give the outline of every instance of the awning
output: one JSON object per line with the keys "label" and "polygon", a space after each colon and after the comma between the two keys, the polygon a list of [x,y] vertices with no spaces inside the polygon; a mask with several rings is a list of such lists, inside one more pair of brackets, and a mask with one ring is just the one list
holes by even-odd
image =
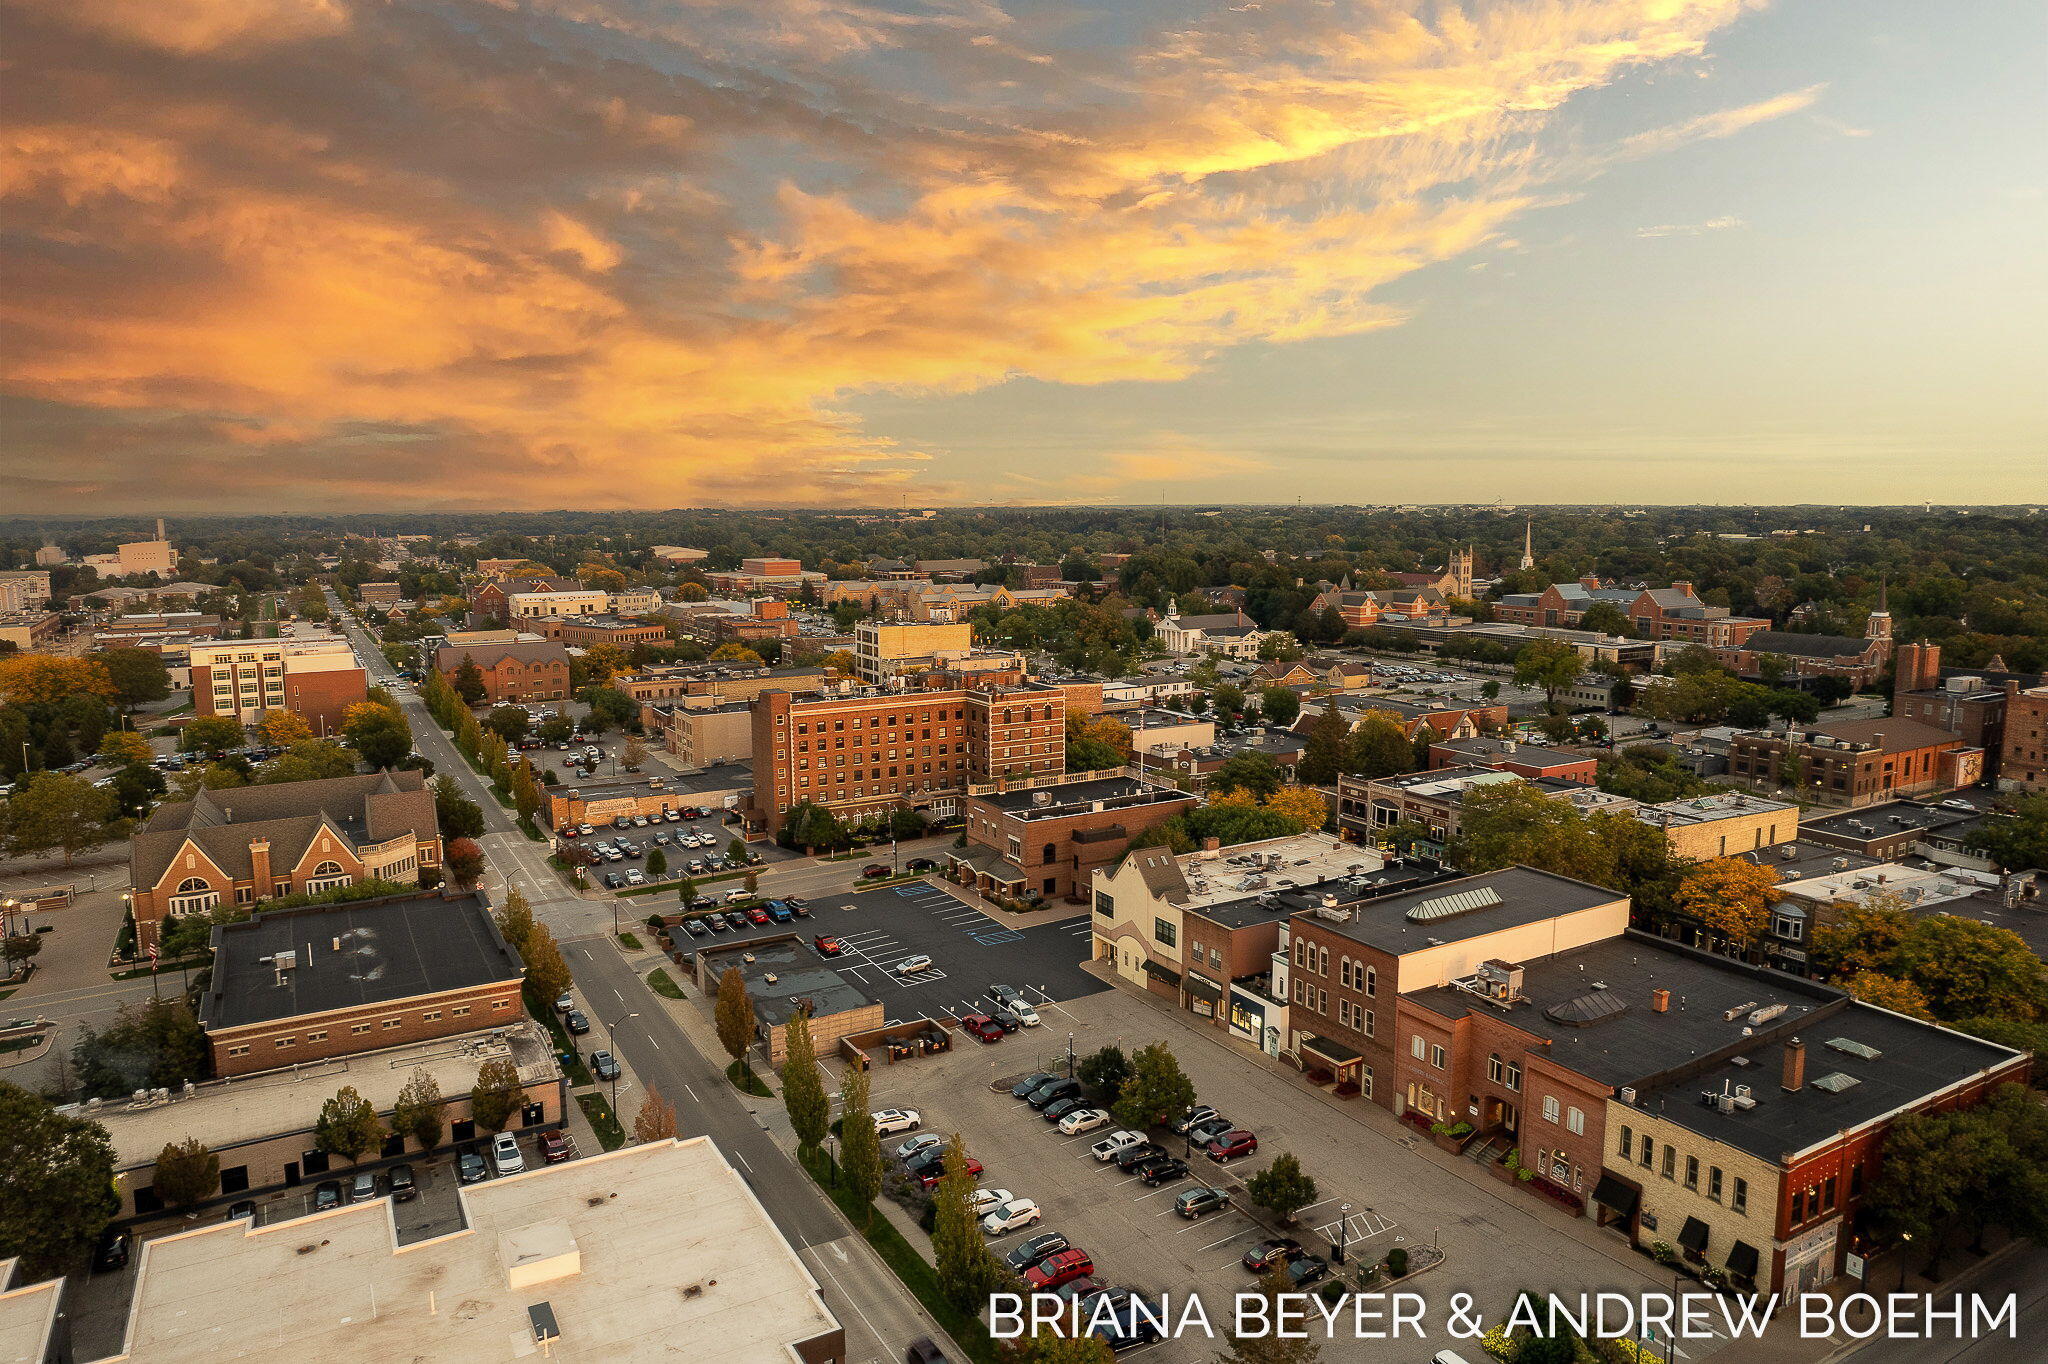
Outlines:
{"label": "awning", "polygon": [[1168,985],[1178,987],[1181,981],[1180,973],[1157,963],[1148,960],[1143,963],[1143,970],[1154,979]]}
{"label": "awning", "polygon": [[1640,1189],[1610,1174],[1603,1173],[1594,1192],[1594,1201],[1624,1217],[1634,1216],[1640,1200]]}
{"label": "awning", "polygon": [[1729,1252],[1726,1267],[1732,1273],[1746,1277],[1754,1278],[1759,1262],[1759,1253],[1757,1249],[1745,1242],[1739,1240],[1734,1243]]}
{"label": "awning", "polygon": [[1703,1253],[1709,1240],[1709,1229],[1707,1224],[1697,1217],[1688,1217],[1678,1236],[1678,1241],[1681,1247],[1699,1253]]}
{"label": "awning", "polygon": [[1223,991],[1220,985],[1189,972],[1183,979],[1182,984],[1185,991],[1191,998],[1203,1000],[1212,1004],[1221,1004]]}
{"label": "awning", "polygon": [[1311,1035],[1304,1035],[1298,1044],[1302,1050],[1320,1057],[1335,1066],[1341,1066],[1362,1061],[1362,1053],[1340,1042]]}

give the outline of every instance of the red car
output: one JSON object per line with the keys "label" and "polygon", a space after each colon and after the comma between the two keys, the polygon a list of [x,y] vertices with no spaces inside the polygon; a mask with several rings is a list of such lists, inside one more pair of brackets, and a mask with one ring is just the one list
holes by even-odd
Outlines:
{"label": "red car", "polygon": [[835,937],[827,936],[814,937],[814,947],[821,956],[834,957],[840,955],[844,950],[844,944]]}
{"label": "red car", "polygon": [[960,1019],[960,1026],[986,1044],[992,1044],[1001,1041],[1005,1035],[1004,1029],[986,1014],[967,1014]]}
{"label": "red car", "polygon": [[1222,1134],[1210,1141],[1206,1148],[1209,1158],[1218,1163],[1255,1153],[1259,1142],[1254,1134],[1242,1129],[1233,1129]]}
{"label": "red car", "polygon": [[1087,1252],[1076,1248],[1053,1254],[1025,1271],[1023,1277],[1026,1287],[1032,1291],[1050,1290],[1070,1281],[1092,1274],[1093,1264]]}
{"label": "red car", "polygon": [[862,873],[863,877],[872,878],[886,877],[892,874],[892,868],[887,865],[877,863],[864,866]]}
{"label": "red car", "polygon": [[557,1131],[547,1131],[540,1134],[538,1141],[541,1154],[546,1164],[560,1163],[569,1160],[573,1153],[573,1149],[564,1135]]}
{"label": "red car", "polygon": [[[934,1162],[927,1168],[922,1169],[917,1176],[921,1187],[928,1190],[934,1188],[946,1176],[941,1162]],[[966,1157],[964,1168],[971,1179],[978,1179],[984,1171],[982,1164],[974,1157]]]}
{"label": "red car", "polygon": [[764,925],[770,923],[770,915],[765,908],[756,906],[747,912],[749,920],[755,925]]}

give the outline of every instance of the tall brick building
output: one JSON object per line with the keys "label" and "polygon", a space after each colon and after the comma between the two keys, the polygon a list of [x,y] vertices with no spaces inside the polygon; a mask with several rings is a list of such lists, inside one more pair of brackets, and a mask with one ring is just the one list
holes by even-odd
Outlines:
{"label": "tall brick building", "polygon": [[367,699],[367,677],[346,640],[334,635],[262,640],[231,640],[191,644],[190,663],[195,714],[202,716],[224,716],[252,725],[269,709],[285,710],[300,715],[318,736],[340,731],[347,707]]}
{"label": "tall brick building", "polygon": [[748,808],[750,827],[778,834],[789,809],[804,800],[824,806],[841,817],[857,819],[905,806],[943,817],[955,814],[968,787],[1006,777],[1064,771],[1064,694],[1057,688],[1028,683],[945,686],[945,675],[933,673],[922,678],[932,686],[920,691],[851,690],[810,697],[779,691],[763,692],[753,709],[753,790]]}
{"label": "tall brick building", "polygon": [[1554,583],[1539,593],[1509,594],[1496,603],[1495,615],[1498,620],[1533,626],[1579,628],[1587,610],[1600,601],[1611,605],[1628,617],[1638,638],[1676,641],[1718,649],[1739,648],[1753,635],[1772,626],[1769,619],[1734,616],[1727,607],[1710,606],[1698,597],[1691,582],[1679,581],[1666,588],[1619,584],[1589,576],[1573,583]]}
{"label": "tall brick building", "polygon": [[[1997,656],[1980,668],[1943,668],[1941,645],[1923,642],[1903,644],[1896,650],[1893,714],[1958,734],[1966,745],[1984,750],[1985,775],[2009,789],[2038,790],[2048,786],[2048,745],[2043,744],[2043,721],[2048,718],[2048,694],[2035,694],[2048,680],[2042,674],[2013,672]],[[2017,717],[2016,742],[2007,745],[2008,726]],[[2009,751],[2016,768],[2006,771]]]}

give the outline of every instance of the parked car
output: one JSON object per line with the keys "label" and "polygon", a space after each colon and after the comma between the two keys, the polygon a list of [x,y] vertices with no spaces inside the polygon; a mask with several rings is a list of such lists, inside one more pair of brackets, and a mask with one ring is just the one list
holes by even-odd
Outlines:
{"label": "parked car", "polygon": [[712,931],[700,917],[692,917],[682,920],[682,926],[687,934],[693,937],[706,937]]}
{"label": "parked car", "polygon": [[622,1071],[610,1050],[600,1050],[591,1053],[589,1060],[589,1068],[598,1079],[608,1081],[619,1078]]}
{"label": "parked car", "polygon": [[1046,1291],[1075,1279],[1092,1274],[1093,1262],[1084,1250],[1070,1249],[1052,1254],[1025,1271],[1023,1277],[1027,1289],[1031,1291]]}
{"label": "parked car", "polygon": [[1091,1146],[1090,1151],[1098,1161],[1107,1162],[1113,1159],[1122,1151],[1145,1143],[1146,1139],[1142,1133],[1124,1128],[1113,1133]]}
{"label": "parked car", "polygon": [[576,1008],[576,1004],[572,994],[564,993],[555,999],[553,1006],[557,1014],[567,1014]]}
{"label": "parked car", "polygon": [[1177,1134],[1183,1134],[1202,1124],[1221,1117],[1217,1109],[1209,1106],[1198,1106],[1189,1110],[1187,1114],[1170,1124],[1170,1130]]}
{"label": "parked car", "polygon": [[[916,1171],[916,1176],[921,1187],[928,1190],[935,1187],[945,1177],[942,1157]],[[975,1158],[968,1157],[965,1162],[965,1170],[970,1179],[978,1179],[984,1171],[982,1164]]]}
{"label": "parked car", "polygon": [[1003,1028],[993,1019],[985,1014],[968,1014],[960,1017],[960,1025],[963,1030],[976,1037],[985,1044],[1000,1042],[1006,1034]]}
{"label": "parked car", "polygon": [[1082,1091],[1082,1084],[1075,1078],[1060,1078],[1040,1086],[1029,1095],[1027,1102],[1035,1109],[1042,1111],[1054,1101],[1072,1096],[1078,1096]]}
{"label": "parked car", "polygon": [[481,1155],[472,1150],[464,1150],[457,1156],[457,1168],[458,1182],[465,1185],[483,1181],[489,1177],[488,1167]]}
{"label": "parked car", "polygon": [[736,931],[750,926],[750,920],[745,913],[735,910],[727,910],[724,915],[725,922],[729,928]]}
{"label": "parked car", "polygon": [[1088,1320],[1083,1326],[1084,1334],[1096,1337],[1108,1345],[1114,1355],[1141,1348],[1161,1339],[1161,1332],[1148,1315],[1127,1302],[1110,1311],[1104,1312],[1091,1305],[1088,1311]]}
{"label": "parked car", "polygon": [[1055,1073],[1045,1072],[1036,1072],[1025,1076],[1014,1084],[1011,1090],[1012,1098],[1027,1099],[1040,1087],[1059,1082],[1063,1077]]}
{"label": "parked car", "polygon": [[1020,998],[1007,1003],[1004,1007],[1007,1012],[1012,1015],[1026,1028],[1041,1026],[1042,1019],[1034,1005]]}
{"label": "parked car", "polygon": [[761,906],[756,906],[746,911],[746,917],[749,922],[755,925],[765,925],[771,922],[771,917],[767,909]]}
{"label": "parked car", "polygon": [[920,1337],[910,1343],[905,1356],[905,1364],[952,1364],[943,1353],[929,1337]]}
{"label": "parked car", "polygon": [[809,906],[807,901],[799,897],[788,897],[784,902],[796,917],[809,917]]}
{"label": "parked car", "polygon": [[1191,1127],[1186,1134],[1194,1145],[1205,1145],[1211,1140],[1235,1129],[1235,1124],[1229,1119],[1219,1115],[1214,1118],[1206,1120]]}
{"label": "parked car", "polygon": [[1054,1253],[1070,1248],[1070,1242],[1062,1232],[1044,1232],[1033,1236],[1020,1243],[1005,1254],[1004,1260],[1013,1271],[1020,1273]]}
{"label": "parked car", "polygon": [[341,1207],[347,1202],[341,1181],[335,1180],[326,1180],[316,1185],[314,1197],[314,1211],[319,1212]]}
{"label": "parked car", "polygon": [[785,902],[777,900],[768,902],[765,908],[770,919],[779,924],[792,922],[794,913]]}
{"label": "parked car", "polygon": [[491,1157],[494,1173],[503,1176],[519,1173],[525,1169],[523,1155],[515,1135],[508,1132],[500,1132],[493,1137],[491,1145]]}
{"label": "parked car", "polygon": [[1185,1219],[1193,1220],[1211,1212],[1228,1206],[1229,1198],[1227,1190],[1210,1186],[1199,1186],[1177,1195],[1174,1207],[1175,1212]]}
{"label": "parked car", "polygon": [[993,1207],[981,1217],[981,1224],[985,1234],[999,1236],[1036,1223],[1042,1219],[1042,1213],[1034,1201],[1027,1199],[1008,1199]]}
{"label": "parked car", "polygon": [[570,1034],[579,1036],[586,1034],[590,1031],[590,1024],[588,1018],[579,1010],[572,1010],[564,1017],[564,1026]]}
{"label": "parked car", "polygon": [[1241,1129],[1232,1129],[1210,1140],[1205,1147],[1209,1158],[1219,1164],[1256,1153],[1258,1145],[1257,1137],[1251,1132]]}
{"label": "parked car", "polygon": [[895,968],[897,975],[909,975],[922,973],[933,969],[932,959],[926,955],[919,954],[907,957],[900,961]]}
{"label": "parked car", "polygon": [[886,1135],[913,1130],[921,1126],[921,1116],[916,1110],[887,1109],[874,1112],[872,1116],[877,1132]]}
{"label": "parked car", "polygon": [[626,883],[625,879],[619,872],[608,871],[602,874],[602,880],[607,889],[616,890],[623,888]]}
{"label": "parked car", "polygon": [[1304,1253],[1287,1261],[1286,1272],[1292,1288],[1300,1289],[1317,1282],[1327,1275],[1329,1266],[1327,1261],[1316,1255]]}
{"label": "parked car", "polygon": [[1275,1266],[1304,1252],[1300,1242],[1292,1238],[1273,1238],[1261,1242],[1245,1252],[1241,1262],[1245,1269],[1256,1274],[1264,1274]]}
{"label": "parked car", "polygon": [[1014,1033],[1023,1026],[1020,1019],[1009,1010],[1001,1007],[991,1007],[985,1015],[1005,1034]]}
{"label": "parked car", "polygon": [[571,1159],[574,1153],[573,1148],[565,1135],[559,1131],[542,1131],[537,1140],[538,1148],[545,1164],[561,1163]]}
{"label": "parked car", "polygon": [[1120,1170],[1131,1172],[1141,1165],[1156,1157],[1165,1156],[1165,1151],[1155,1143],[1147,1141],[1117,1153],[1112,1159]]}
{"label": "parked car", "polygon": [[907,870],[916,873],[930,872],[936,870],[938,865],[936,861],[929,858],[919,857],[908,860],[905,865]]}
{"label": "parked car", "polygon": [[1071,1113],[1087,1106],[1088,1101],[1080,1095],[1071,1095],[1065,1098],[1059,1099],[1045,1106],[1042,1115],[1046,1121],[1056,1124]]}
{"label": "parked car", "polygon": [[892,875],[892,870],[887,864],[871,863],[863,867],[862,874],[863,878],[880,878]]}
{"label": "parked car", "polygon": [[986,991],[987,997],[999,1006],[1007,1006],[1022,998],[1021,994],[1016,989],[1005,984],[992,984]]}
{"label": "parked car", "polygon": [[935,1133],[920,1133],[897,1147],[893,1153],[899,1159],[908,1162],[924,1151],[943,1148],[946,1139]]}
{"label": "parked car", "polygon": [[[129,1263],[132,1247],[132,1234],[124,1229],[108,1227],[100,1235],[93,1255],[92,1264],[94,1271],[105,1272],[125,1267]],[[338,1206],[338,1202],[327,1206]]]}
{"label": "parked car", "polygon": [[1138,1174],[1148,1187],[1155,1187],[1184,1178],[1190,1173],[1190,1168],[1184,1160],[1176,1157],[1161,1155],[1154,1157],[1135,1169],[1134,1173]]}
{"label": "parked car", "polygon": [[392,1166],[387,1175],[388,1191],[395,1202],[408,1202],[416,1199],[419,1193],[414,1170],[409,1163]]}
{"label": "parked car", "polygon": [[823,957],[836,957],[842,955],[845,949],[844,945],[838,938],[827,935],[822,935],[814,938],[813,943],[815,950]]}
{"label": "parked car", "polygon": [[1009,1189],[976,1189],[970,1195],[970,1211],[978,1219],[1002,1204],[1009,1202],[1015,1197]]}
{"label": "parked car", "polygon": [[378,1197],[378,1183],[376,1174],[372,1172],[358,1172],[351,1180],[349,1190],[349,1203],[358,1203],[371,1201]]}
{"label": "parked car", "polygon": [[1111,1117],[1105,1110],[1093,1108],[1081,1108],[1067,1114],[1058,1121],[1058,1130],[1064,1135],[1075,1135],[1106,1126]]}

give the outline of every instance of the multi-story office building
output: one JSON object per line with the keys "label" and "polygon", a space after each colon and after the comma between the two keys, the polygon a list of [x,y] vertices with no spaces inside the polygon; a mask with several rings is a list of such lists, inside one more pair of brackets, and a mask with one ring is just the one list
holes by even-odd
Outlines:
{"label": "multi-story office building", "polygon": [[339,732],[347,707],[366,700],[368,679],[345,638],[323,634],[263,640],[218,640],[190,645],[190,665],[195,713],[202,716],[228,716],[246,724],[255,723],[266,710],[285,710],[302,716],[317,736]]}

